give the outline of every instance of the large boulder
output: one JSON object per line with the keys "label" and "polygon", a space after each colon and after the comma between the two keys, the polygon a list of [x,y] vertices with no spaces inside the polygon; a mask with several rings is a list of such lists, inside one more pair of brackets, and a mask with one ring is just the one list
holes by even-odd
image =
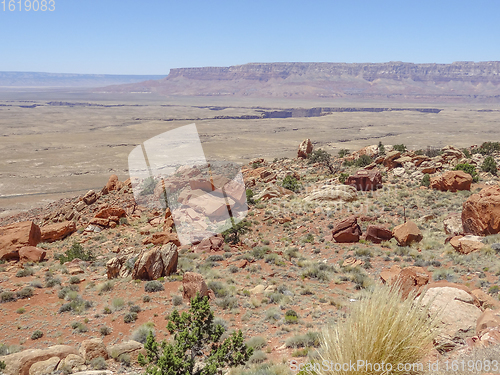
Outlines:
{"label": "large boulder", "polygon": [[397,167],[399,164],[394,161],[399,158],[401,156],[401,152],[394,150],[387,153],[386,154],[382,162],[384,166],[390,169]]}
{"label": "large boulder", "polygon": [[349,202],[353,201],[357,199],[357,192],[355,187],[347,185],[324,185],[319,189],[314,191],[304,198],[304,202],[316,202],[320,203],[339,202]]}
{"label": "large boulder", "polygon": [[106,264],[107,271],[107,275],[108,279],[118,278],[119,277],[124,278],[130,276],[137,258],[138,253],[134,247],[129,247],[120,252],[116,257],[110,259]]}
{"label": "large boulder", "polygon": [[58,345],[43,349],[31,349],[1,357],[1,360],[5,362],[6,366],[4,373],[7,375],[29,375],[31,366],[38,362],[45,361],[54,357],[58,357],[60,359],[65,359],[68,355],[73,354],[77,355],[78,351],[73,347],[65,345]]}
{"label": "large boulder", "polygon": [[53,357],[43,361],[41,361],[36,363],[31,366],[29,371],[29,375],[51,375],[56,369],[61,361],[59,357]]}
{"label": "large boulder", "polygon": [[450,213],[443,221],[444,230],[447,235],[451,235],[455,236],[459,235],[463,233],[463,228],[462,223],[461,214],[457,213]]}
{"label": "large boulder", "polygon": [[430,277],[428,273],[421,267],[412,266],[401,269],[397,264],[388,269],[384,270],[380,273],[380,277],[383,283],[390,285],[398,285],[402,294],[405,298],[412,292],[420,293],[423,286],[427,285],[429,283]]}
{"label": "large boulder", "polygon": [[114,174],[112,175],[111,175],[106,185],[103,190],[103,193],[106,194],[112,191],[116,190],[120,190],[123,186],[124,185],[123,182],[120,182],[118,176]]}
{"label": "large boulder", "polygon": [[26,247],[22,247],[19,251],[19,258],[22,263],[29,262],[40,262],[44,260],[46,255],[46,251],[37,247],[32,246],[28,246]]}
{"label": "large boulder", "polygon": [[341,243],[345,243],[358,242],[360,237],[362,233],[360,228],[357,222],[357,216],[352,216],[340,222],[335,225],[332,231],[332,235],[336,242]]}
{"label": "large boulder", "polygon": [[54,242],[65,238],[70,235],[76,231],[76,226],[75,222],[71,221],[64,221],[66,222],[57,223],[49,225],[44,226],[40,228],[41,232],[41,242]]}
{"label": "large boulder", "polygon": [[94,339],[84,340],[81,344],[80,351],[80,356],[86,361],[90,361],[96,358],[101,357],[108,360],[108,352],[104,343],[102,339],[98,338],[92,338]]}
{"label": "large boulder", "polygon": [[22,247],[29,246],[36,246],[41,240],[41,234],[40,229],[37,225],[30,221],[26,221],[8,225],[6,226],[0,227],[0,260],[19,259],[19,251]]}
{"label": "large boulder", "polygon": [[189,300],[190,300],[194,297],[199,293],[201,297],[209,296],[209,291],[207,286],[201,274],[192,272],[187,272],[183,274],[183,279],[182,283],[183,287],[183,298]]}
{"label": "large boulder", "polygon": [[116,359],[125,354],[129,355],[131,359],[135,362],[137,362],[138,355],[141,354],[146,355],[146,350],[144,349],[144,345],[136,341],[131,340],[122,343],[108,346],[107,350],[108,350],[109,357]]}
{"label": "large boulder", "polygon": [[459,170],[457,171],[448,171],[439,176],[431,178],[430,183],[431,188],[443,191],[448,191],[455,192],[461,190],[470,190],[472,182],[472,178],[471,175],[465,172]]}
{"label": "large boulder", "polygon": [[388,229],[385,227],[381,225],[369,225],[367,228],[365,239],[374,243],[380,244],[381,242],[390,240],[393,236],[392,232]]}
{"label": "large boulder", "polygon": [[203,239],[199,244],[195,246],[194,251],[195,252],[197,253],[214,252],[218,251],[223,249],[222,248],[224,243],[224,238],[220,235],[216,235],[218,236],[214,236],[207,238]]}
{"label": "large boulder", "polygon": [[424,238],[420,230],[414,222],[409,219],[406,223],[396,226],[393,230],[393,235],[397,241],[400,246],[408,246],[415,242],[419,242]]}
{"label": "large boulder", "polygon": [[113,217],[117,217],[120,218],[126,216],[126,211],[122,208],[114,206],[111,206],[105,205],[101,207],[98,213],[94,216],[96,218],[109,219]]}
{"label": "large boulder", "polygon": [[90,205],[94,203],[98,198],[97,193],[93,190],[89,190],[83,197],[82,199],[85,204]]}
{"label": "large boulder", "polygon": [[463,204],[462,217],[461,215],[464,232],[477,235],[485,235],[496,234],[500,232],[500,186],[491,186],[481,190],[479,193],[471,195]]}
{"label": "large boulder", "polygon": [[382,187],[382,176],[379,170],[368,170],[362,169],[364,170],[359,170],[353,175],[347,178],[346,185],[354,186],[357,191],[373,191],[378,189]]}
{"label": "large boulder", "polygon": [[313,151],[313,147],[312,143],[310,139],[304,139],[299,146],[297,156],[299,158],[303,158],[303,159],[307,158],[309,154]]}
{"label": "large boulder", "polygon": [[465,236],[454,236],[450,241],[451,246],[458,252],[464,254],[468,254],[472,252],[481,250],[485,245],[481,240],[482,238],[478,236],[470,235]]}
{"label": "large boulder", "polygon": [[161,232],[157,232],[152,234],[151,237],[147,238],[143,241],[143,244],[164,245],[171,243],[172,243],[178,246],[182,246],[177,233],[173,233],[169,231],[163,231]]}
{"label": "large boulder", "polygon": [[439,334],[435,341],[440,351],[449,351],[453,349],[458,345],[465,344],[465,338],[475,335],[476,323],[482,312],[475,304],[476,300],[472,295],[464,290],[452,287],[437,287],[428,289],[422,300],[424,306],[429,305],[430,312],[437,315]]}
{"label": "large boulder", "polygon": [[155,280],[163,276],[169,276],[177,271],[178,254],[176,245],[172,243],[168,243],[160,248],[153,248],[149,250],[142,250],[139,254],[134,266],[132,273],[132,279],[138,279]]}

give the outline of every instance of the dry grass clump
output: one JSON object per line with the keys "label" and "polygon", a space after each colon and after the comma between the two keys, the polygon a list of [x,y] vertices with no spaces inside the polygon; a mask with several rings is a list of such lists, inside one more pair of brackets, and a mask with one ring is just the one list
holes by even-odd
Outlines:
{"label": "dry grass clump", "polygon": [[[320,353],[322,361],[327,361],[331,364],[355,363],[359,360],[365,363],[378,364],[392,365],[391,374],[402,374],[406,371],[398,371],[397,364],[418,363],[432,348],[432,342],[435,335],[435,318],[429,318],[429,310],[421,305],[422,294],[418,299],[413,299],[414,295],[410,295],[407,299],[402,299],[398,288],[391,288],[387,286],[378,285],[364,294],[359,301],[351,304],[351,311],[344,323],[327,327],[323,332],[321,339],[322,349]],[[356,370],[356,374],[371,374],[370,368],[362,367]],[[334,371],[338,374],[347,374],[349,370]],[[318,374],[326,374],[332,372],[319,369]]]}

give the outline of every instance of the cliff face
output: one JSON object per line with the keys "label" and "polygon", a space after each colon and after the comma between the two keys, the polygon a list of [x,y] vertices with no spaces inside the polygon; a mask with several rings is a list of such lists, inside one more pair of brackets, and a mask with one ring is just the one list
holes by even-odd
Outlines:
{"label": "cliff face", "polygon": [[450,64],[418,64],[398,62],[374,63],[255,63],[226,67],[212,67],[171,69],[170,74],[164,79],[133,85],[116,86],[113,91],[144,91],[176,96],[229,96],[313,98],[323,98],[376,99],[450,101],[475,101],[500,102],[500,62],[457,62]]}

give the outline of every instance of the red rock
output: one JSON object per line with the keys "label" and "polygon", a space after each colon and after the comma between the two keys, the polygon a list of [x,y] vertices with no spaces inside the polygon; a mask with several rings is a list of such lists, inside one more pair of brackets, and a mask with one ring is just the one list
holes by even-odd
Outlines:
{"label": "red rock", "polygon": [[102,339],[98,338],[91,339],[82,341],[80,349],[80,354],[82,358],[86,361],[90,361],[93,359],[100,357],[104,358],[105,360],[108,359],[108,353],[105,345]]}
{"label": "red rock", "polygon": [[171,242],[178,246],[181,246],[181,244],[176,233],[164,232],[157,232],[152,235],[152,237],[146,239],[143,243],[144,244],[164,245],[169,243]]}
{"label": "red rock", "polygon": [[155,248],[148,250],[142,250],[138,256],[133,268],[132,275],[132,279],[138,279],[155,280],[163,276],[168,276],[176,272],[177,272],[178,254],[176,244],[170,243],[159,248]]}
{"label": "red rock", "polygon": [[39,227],[31,221],[26,221],[8,225],[6,226],[0,227],[0,259],[4,260],[15,259],[19,259],[19,251],[22,247],[29,246],[36,246],[41,240],[41,232]]}
{"label": "red rock", "polygon": [[481,315],[478,319],[477,321],[476,328],[476,334],[480,336],[482,332],[489,328],[494,327],[499,327],[500,325],[500,316],[494,311],[487,309]]}
{"label": "red rock", "polygon": [[380,244],[381,242],[390,240],[393,236],[391,231],[383,226],[381,225],[369,225],[367,228],[366,236],[366,240],[370,241],[374,243]]}
{"label": "red rock", "polygon": [[221,235],[216,235],[218,236],[215,236],[203,239],[199,244],[195,246],[194,251],[195,252],[197,253],[214,252],[222,250],[223,244],[224,244],[224,240]]}
{"label": "red rock", "polygon": [[405,223],[395,227],[393,231],[393,235],[396,239],[400,246],[407,246],[414,242],[419,242],[422,240],[423,236],[420,230],[417,226],[413,221],[409,220]]}
{"label": "red rock", "polygon": [[90,205],[94,203],[97,199],[98,197],[95,191],[93,190],[91,190],[87,192],[82,199],[85,204]]}
{"label": "red rock", "polygon": [[189,181],[189,185],[192,191],[193,190],[198,190],[196,189],[202,190],[206,192],[211,192],[215,189],[210,180],[201,178],[198,179]]}
{"label": "red rock", "polygon": [[119,181],[118,176],[113,174],[114,175],[111,175],[107,183],[105,188],[107,192],[108,192],[115,190],[119,190],[123,187],[123,183]]}
{"label": "red rock", "polygon": [[248,264],[248,261],[246,259],[242,259],[238,261],[235,265],[237,267],[241,269],[245,268]]}
{"label": "red rock", "polygon": [[208,288],[201,274],[192,272],[186,272],[183,276],[183,282],[182,280],[183,290],[183,298],[189,300],[190,300],[194,297],[199,293],[201,297],[208,296]]}
{"label": "red rock", "polygon": [[410,293],[414,291],[418,294],[421,290],[422,287],[428,284],[430,280],[430,276],[423,268],[412,266],[402,269],[397,264],[388,269],[384,270],[380,273],[380,277],[383,283],[390,285],[398,285],[404,298],[406,298]]}
{"label": "red rock", "polygon": [[118,207],[112,206],[105,206],[100,209],[100,211],[93,217],[97,218],[101,218],[108,219],[113,216],[115,216],[119,218],[126,216],[126,211],[123,209]]}
{"label": "red rock", "polygon": [[241,204],[246,203],[246,189],[244,183],[236,180],[231,180],[225,185],[224,186],[224,192],[225,192],[227,196],[231,197],[235,202]]}
{"label": "red rock", "polygon": [[109,219],[101,218],[94,218],[88,223],[90,224],[97,225],[105,227],[108,227],[110,222],[110,220]]}
{"label": "red rock", "polygon": [[32,246],[28,246],[26,247],[22,247],[19,251],[19,258],[22,263],[29,262],[40,262],[44,260],[46,255],[46,251],[37,247]]}
{"label": "red rock", "polygon": [[479,193],[471,195],[463,205],[462,216],[461,215],[464,232],[479,235],[485,235],[496,234],[500,232],[500,186],[493,186],[482,189]]}
{"label": "red rock", "polygon": [[335,241],[341,243],[358,242],[361,235],[361,230],[358,224],[357,225],[357,220],[356,216],[352,216],[335,225],[332,231],[332,234]]}
{"label": "red rock", "polygon": [[463,233],[463,229],[461,217],[461,214],[457,213],[450,213],[443,221],[444,230],[446,234],[455,236]]}
{"label": "red rock", "polygon": [[431,188],[443,191],[448,191],[455,192],[459,190],[470,190],[472,182],[472,178],[470,174],[464,172],[459,170],[460,171],[448,171],[440,176],[435,177],[431,178],[430,183]]}
{"label": "red rock", "polygon": [[65,238],[70,235],[76,231],[76,226],[75,222],[71,221],[65,221],[67,222],[57,223],[45,226],[41,228],[41,242],[52,242],[60,240]]}
{"label": "red rock", "polygon": [[303,159],[307,158],[309,154],[313,151],[313,146],[310,139],[304,139],[299,146],[297,156],[299,158],[303,158]]}
{"label": "red rock", "polygon": [[345,185],[350,185],[355,187],[359,191],[371,191],[376,190],[382,187],[382,176],[379,170],[362,170],[358,170],[354,175],[348,177]]}

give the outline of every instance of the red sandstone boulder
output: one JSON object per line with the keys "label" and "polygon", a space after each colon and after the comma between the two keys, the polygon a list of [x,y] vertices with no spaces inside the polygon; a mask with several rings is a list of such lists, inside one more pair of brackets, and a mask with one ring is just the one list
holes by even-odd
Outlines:
{"label": "red sandstone boulder", "polygon": [[76,231],[76,226],[75,222],[71,221],[65,221],[65,222],[48,225],[41,228],[41,242],[52,242],[60,240],[65,238],[70,235]]}
{"label": "red sandstone boulder", "polygon": [[167,244],[171,242],[178,246],[181,246],[177,233],[165,232],[156,232],[158,233],[154,233],[151,237],[144,240],[143,244],[147,244],[162,245]]}
{"label": "red sandstone boulder", "polygon": [[348,177],[345,185],[350,185],[355,187],[359,191],[372,191],[382,187],[382,176],[379,170],[366,170],[359,170],[353,175]]}
{"label": "red sandstone boulder", "polygon": [[470,174],[459,170],[460,171],[448,171],[440,176],[435,177],[431,178],[430,183],[431,188],[443,191],[448,191],[455,192],[459,190],[470,190],[472,182],[472,178]]}
{"label": "red sandstone boulder", "polygon": [[381,242],[390,240],[393,236],[392,232],[388,229],[381,225],[369,225],[367,228],[366,236],[366,240],[370,241],[374,243],[380,244]]}
{"label": "red sandstone boulder", "polygon": [[357,222],[357,216],[352,216],[335,225],[332,231],[332,235],[336,242],[343,243],[358,242],[360,237],[362,233],[360,228]]}
{"label": "red sandstone boulder", "polygon": [[190,300],[194,297],[199,293],[201,297],[205,296],[209,296],[209,291],[207,286],[201,274],[192,272],[186,272],[183,276],[183,282],[182,280],[183,290],[183,298],[189,300]]}
{"label": "red sandstone boulder", "polygon": [[25,246],[27,247],[22,247],[19,251],[19,258],[22,263],[29,262],[40,262],[44,260],[46,255],[46,251],[37,247],[31,246]]}
{"label": "red sandstone boulder", "polygon": [[398,285],[401,291],[403,297],[407,297],[412,291],[419,293],[422,287],[429,283],[430,277],[428,273],[421,267],[412,266],[402,269],[397,264],[388,269],[384,270],[380,273],[380,277],[383,283],[390,285]]}
{"label": "red sandstone boulder", "polygon": [[105,187],[105,190],[108,192],[115,190],[119,190],[123,187],[123,183],[119,181],[118,176],[113,174],[114,175],[111,175]]}
{"label": "red sandstone boulder", "polygon": [[221,250],[222,250],[223,245],[224,241],[222,235],[215,236],[203,239],[194,249],[194,252],[199,253],[211,252],[215,252]]}
{"label": "red sandstone boulder", "polygon": [[303,159],[307,158],[309,154],[313,151],[313,146],[310,139],[304,139],[306,140],[302,141],[300,145],[299,145],[297,157],[299,158],[303,158]]}
{"label": "red sandstone boulder", "polygon": [[0,227],[0,259],[4,260],[15,259],[19,259],[19,251],[22,247],[29,246],[36,246],[41,240],[41,234],[40,229],[37,225],[30,221],[26,221],[8,225],[6,226]]}
{"label": "red sandstone boulder", "polygon": [[163,276],[168,276],[177,271],[178,255],[176,244],[170,243],[159,248],[155,248],[148,250],[142,250],[138,256],[132,272],[132,278],[136,279],[155,280]]}
{"label": "red sandstone boulder", "polygon": [[397,241],[400,246],[408,246],[414,242],[419,242],[424,238],[420,230],[414,222],[409,220],[409,221],[394,228],[393,232],[393,236],[395,237]]}
{"label": "red sandstone boulder", "polygon": [[117,207],[113,206],[109,206],[105,205],[107,206],[102,207],[99,212],[95,215],[95,218],[101,218],[108,219],[113,216],[115,216],[119,218],[126,216],[126,212],[124,209]]}
{"label": "red sandstone boulder", "polygon": [[461,215],[464,232],[479,235],[485,235],[496,234],[500,232],[500,186],[493,186],[482,189],[479,193],[471,195],[463,205],[462,216]]}

